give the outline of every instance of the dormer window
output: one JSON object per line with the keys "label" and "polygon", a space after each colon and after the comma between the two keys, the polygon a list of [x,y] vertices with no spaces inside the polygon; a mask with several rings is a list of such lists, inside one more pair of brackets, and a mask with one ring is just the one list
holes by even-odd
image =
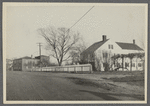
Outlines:
{"label": "dormer window", "polygon": [[108,45],[109,50],[110,49],[113,49],[113,45]]}

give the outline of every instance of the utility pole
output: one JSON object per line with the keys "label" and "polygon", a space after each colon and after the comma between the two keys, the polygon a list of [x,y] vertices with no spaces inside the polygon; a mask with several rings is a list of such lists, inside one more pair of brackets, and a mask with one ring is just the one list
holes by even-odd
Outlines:
{"label": "utility pole", "polygon": [[41,43],[37,43],[39,47],[39,56],[41,56],[41,45],[42,47]]}
{"label": "utility pole", "polygon": [[39,47],[39,51],[40,61],[40,66],[42,72],[42,68],[41,55],[41,45],[42,47],[41,43],[37,43]]}

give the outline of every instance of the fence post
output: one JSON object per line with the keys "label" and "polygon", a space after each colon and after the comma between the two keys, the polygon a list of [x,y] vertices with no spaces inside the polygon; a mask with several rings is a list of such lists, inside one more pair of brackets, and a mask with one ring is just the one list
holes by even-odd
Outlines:
{"label": "fence post", "polygon": [[74,67],[74,68],[77,74],[77,72],[76,67]]}
{"label": "fence post", "polygon": [[69,72],[70,74],[68,67],[67,68],[67,72]]}
{"label": "fence post", "polygon": [[74,69],[74,73],[75,71],[75,67],[73,67]]}

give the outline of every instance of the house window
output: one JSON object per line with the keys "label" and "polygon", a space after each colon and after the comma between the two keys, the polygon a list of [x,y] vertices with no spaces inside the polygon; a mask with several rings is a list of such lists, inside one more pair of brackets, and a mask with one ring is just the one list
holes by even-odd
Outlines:
{"label": "house window", "polygon": [[111,49],[113,49],[113,45],[111,45]]}
{"label": "house window", "polygon": [[109,50],[110,49],[113,49],[113,45],[108,45]]}
{"label": "house window", "polygon": [[135,63],[132,63],[132,67],[135,67]]}
{"label": "house window", "polygon": [[117,63],[117,67],[120,67],[120,65],[121,64]]}
{"label": "house window", "polygon": [[125,65],[125,67],[129,67],[129,63],[126,62]]}
{"label": "house window", "polygon": [[111,49],[110,45],[108,45],[108,48]]}
{"label": "house window", "polygon": [[122,67],[122,63],[117,63],[117,67]]}
{"label": "house window", "polygon": [[120,63],[120,67],[122,67],[122,63]]}
{"label": "house window", "polygon": [[103,53],[103,58],[107,58],[108,54],[109,53]]}
{"label": "house window", "polygon": [[138,63],[138,67],[142,67],[142,64],[140,63]]}

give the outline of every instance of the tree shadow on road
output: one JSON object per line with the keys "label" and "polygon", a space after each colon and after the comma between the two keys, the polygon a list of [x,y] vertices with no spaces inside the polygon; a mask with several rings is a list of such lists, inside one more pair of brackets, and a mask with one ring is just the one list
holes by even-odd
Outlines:
{"label": "tree shadow on road", "polygon": [[138,100],[144,100],[144,96],[140,95],[126,94],[120,94],[106,93],[102,93],[90,91],[84,90],[78,90],[81,92],[87,92],[101,98],[105,100],[120,100],[122,99],[118,99],[112,96],[123,97],[130,97],[134,98]]}
{"label": "tree shadow on road", "polygon": [[100,83],[100,84],[88,79],[79,78],[71,77],[67,77],[67,79],[71,80],[73,83],[84,86],[90,86],[99,88],[110,91],[110,90],[114,89],[115,86],[116,88],[116,85],[108,83]]}

